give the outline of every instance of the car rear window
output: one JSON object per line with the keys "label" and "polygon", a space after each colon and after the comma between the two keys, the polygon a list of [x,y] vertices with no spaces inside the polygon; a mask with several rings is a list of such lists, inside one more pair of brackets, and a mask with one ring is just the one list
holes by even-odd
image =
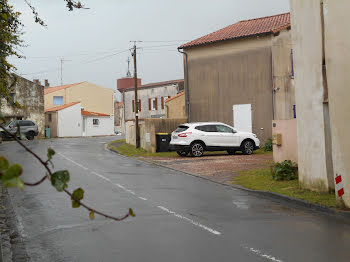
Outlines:
{"label": "car rear window", "polygon": [[190,127],[182,125],[180,127],[179,125],[175,131],[177,133],[179,133],[185,131]]}

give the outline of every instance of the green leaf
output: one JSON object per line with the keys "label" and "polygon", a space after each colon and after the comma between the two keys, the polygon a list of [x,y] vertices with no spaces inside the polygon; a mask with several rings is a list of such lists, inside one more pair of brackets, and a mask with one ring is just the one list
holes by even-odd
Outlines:
{"label": "green leaf", "polygon": [[48,148],[47,157],[48,155],[48,160],[50,161],[51,160],[53,155],[55,155],[55,151],[51,148]]}
{"label": "green leaf", "polygon": [[129,215],[133,217],[135,217],[136,216],[131,208],[129,208]]}
{"label": "green leaf", "polygon": [[67,183],[69,182],[70,178],[69,172],[66,170],[62,170],[54,173],[51,177],[51,181],[52,185],[56,188],[57,191],[62,192],[66,187],[67,189],[68,185]]}
{"label": "green leaf", "polygon": [[79,208],[80,207],[80,203],[74,200],[72,200],[72,208]]}
{"label": "green leaf", "polygon": [[20,139],[23,140],[27,140],[26,136],[22,133],[20,133]]}
{"label": "green leaf", "polygon": [[6,187],[17,187],[23,190],[24,188],[24,183],[22,179],[18,177],[16,177],[9,179],[4,178],[4,176],[2,176],[1,181],[2,179],[2,184]]}
{"label": "green leaf", "polygon": [[95,214],[92,210],[89,214],[89,218],[92,220],[94,220],[95,216]]}
{"label": "green leaf", "polygon": [[24,184],[23,180],[18,177],[22,174],[22,167],[18,164],[13,164],[7,169],[5,173],[1,178],[1,182],[2,182],[4,186],[9,187],[17,187],[23,189],[24,189]]}
{"label": "green leaf", "polygon": [[9,167],[9,161],[3,156],[1,156],[0,159],[0,170],[7,170]]}
{"label": "green leaf", "polygon": [[73,195],[72,200],[79,200],[79,201],[83,199],[84,195],[84,190],[81,188],[79,188],[75,190],[74,191],[72,195],[72,197]]}
{"label": "green leaf", "polygon": [[71,198],[72,200],[72,206],[73,208],[77,208],[80,207],[80,203],[78,201],[82,200],[84,196],[84,190],[81,188],[79,188],[75,190],[74,191]]}
{"label": "green leaf", "polygon": [[14,164],[10,166],[5,173],[5,175],[3,176],[12,177],[10,178],[15,177],[19,177],[22,173],[23,169],[22,169],[21,165],[17,164]]}

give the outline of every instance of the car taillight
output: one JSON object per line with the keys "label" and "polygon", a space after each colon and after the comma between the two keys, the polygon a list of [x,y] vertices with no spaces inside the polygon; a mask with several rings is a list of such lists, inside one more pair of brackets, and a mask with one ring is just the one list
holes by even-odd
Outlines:
{"label": "car taillight", "polygon": [[188,137],[186,136],[193,134],[190,132],[186,132],[188,133],[184,133],[178,134],[178,137]]}

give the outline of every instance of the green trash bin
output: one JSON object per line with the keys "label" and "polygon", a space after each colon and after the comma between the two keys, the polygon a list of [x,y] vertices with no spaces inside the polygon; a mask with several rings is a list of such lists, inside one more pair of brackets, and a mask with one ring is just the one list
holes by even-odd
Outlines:
{"label": "green trash bin", "polygon": [[45,136],[46,138],[50,138],[50,128],[45,128]]}
{"label": "green trash bin", "polygon": [[165,133],[156,133],[156,152],[168,152],[169,150],[169,146],[171,138],[171,134]]}

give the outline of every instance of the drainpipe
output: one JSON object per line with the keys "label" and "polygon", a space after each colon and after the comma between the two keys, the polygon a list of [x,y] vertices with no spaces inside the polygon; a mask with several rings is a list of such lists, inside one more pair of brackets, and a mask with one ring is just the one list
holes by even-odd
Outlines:
{"label": "drainpipe", "polygon": [[166,109],[166,117],[168,120],[169,116],[169,106],[167,105],[165,105]]}
{"label": "drainpipe", "polygon": [[178,50],[177,48],[178,52],[182,53],[185,57],[184,73],[185,77],[185,100],[187,115],[188,120],[189,124],[191,122],[190,113],[189,93],[188,78],[188,54],[186,52],[182,51],[181,52],[179,47]]}

